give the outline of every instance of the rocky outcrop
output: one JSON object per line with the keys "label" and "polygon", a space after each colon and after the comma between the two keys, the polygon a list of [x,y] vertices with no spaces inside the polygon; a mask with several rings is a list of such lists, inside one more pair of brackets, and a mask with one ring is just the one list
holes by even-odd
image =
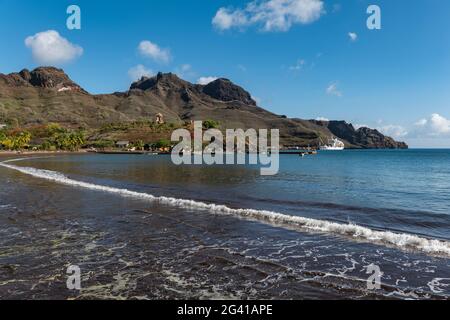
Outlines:
{"label": "rocky outcrop", "polygon": [[404,142],[397,142],[392,138],[384,135],[375,129],[372,129],[365,127],[357,129],[353,141],[353,143],[359,146],[364,148],[379,149],[407,149],[408,145]]}
{"label": "rocky outcrop", "polygon": [[210,83],[203,87],[203,92],[213,98],[222,101],[226,102],[233,101],[237,101],[242,103],[248,105],[256,106],[256,102],[254,101],[249,93],[239,86],[236,85],[227,79],[222,78],[214,81]]}
{"label": "rocky outcrop", "polygon": [[181,79],[176,75],[172,73],[159,73],[153,77],[144,77],[132,84],[129,91],[138,90],[146,91],[149,90],[170,90],[180,92],[182,99],[187,102],[191,100],[193,94],[203,94],[220,101],[227,102],[239,102],[239,103],[251,106],[256,106],[256,102],[252,98],[250,94],[241,87],[226,79],[218,79],[206,85],[195,85]]}
{"label": "rocky outcrop", "polygon": [[142,90],[144,91],[156,88],[157,87],[169,89],[176,89],[185,88],[193,85],[181,79],[176,75],[172,73],[159,73],[153,77],[143,77],[139,80],[131,84],[130,90]]}
{"label": "rocky outcrop", "polygon": [[0,78],[6,85],[13,86],[29,86],[54,90],[59,92],[68,91],[82,92],[86,93],[79,85],[74,82],[65,74],[63,70],[52,67],[41,67],[31,71],[24,69],[18,73],[12,73],[8,75],[0,74]]}
{"label": "rocky outcrop", "polygon": [[375,149],[407,149],[408,145],[403,142],[396,142],[393,138],[385,136],[377,130],[364,127],[357,129],[355,129],[353,125],[344,121],[312,121],[315,123],[327,127],[333,135],[348,142],[355,147]]}

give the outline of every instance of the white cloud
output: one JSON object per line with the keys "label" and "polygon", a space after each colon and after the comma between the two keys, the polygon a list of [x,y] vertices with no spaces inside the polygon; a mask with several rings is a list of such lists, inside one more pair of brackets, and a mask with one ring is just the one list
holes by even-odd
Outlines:
{"label": "white cloud", "polygon": [[218,79],[218,77],[215,77],[209,76],[207,77],[201,77],[197,80],[197,84],[204,85],[206,85]]}
{"label": "white cloud", "polygon": [[[376,129],[385,135],[390,136],[397,140],[402,140],[407,142],[410,146],[417,147],[424,147],[428,148],[435,147],[450,147],[450,120],[439,114],[435,113],[427,117],[405,126],[400,125],[384,124],[381,120],[377,122]],[[355,125],[355,129],[363,126]]]}
{"label": "white cloud", "polygon": [[[407,127],[399,125],[384,125],[380,124],[377,128],[380,132],[396,139],[406,139],[416,145],[432,147],[434,145],[439,141],[439,146],[450,143],[448,140],[450,137],[450,120],[436,113],[435,113],[426,118],[421,119],[412,125]],[[425,141],[427,141],[425,145]]]}
{"label": "white cloud", "polygon": [[434,112],[428,119],[422,119],[418,121],[415,125],[417,133],[423,135],[434,137],[440,137],[450,135],[450,120]]}
{"label": "white cloud", "polygon": [[154,75],[153,71],[147,68],[141,64],[138,65],[129,69],[128,74],[130,78],[134,81],[140,80],[143,77],[151,77]]}
{"label": "white cloud", "polygon": [[338,97],[342,97],[343,96],[342,92],[338,89],[338,84],[339,83],[335,82],[333,83],[332,83],[327,87],[326,92],[329,95],[333,95]]}
{"label": "white cloud", "polygon": [[349,36],[351,41],[353,42],[357,40],[358,39],[358,35],[357,34],[353,32],[349,32],[348,35]]}
{"label": "white cloud", "polygon": [[264,0],[260,1],[256,0],[247,4],[244,9],[220,8],[211,22],[218,30],[228,30],[234,28],[244,28],[253,25],[260,25],[263,31],[287,31],[295,24],[308,24],[317,20],[325,13],[323,0]]}
{"label": "white cloud", "polygon": [[170,50],[161,48],[158,45],[147,40],[145,40],[140,42],[138,49],[140,54],[145,57],[150,58],[158,62],[168,63],[171,59],[171,57]]}
{"label": "white cloud", "polygon": [[423,119],[419,120],[419,121],[415,123],[415,125],[421,127],[421,126],[425,126],[428,122],[428,120],[426,119]]}
{"label": "white cloud", "polygon": [[431,128],[436,134],[446,134],[450,133],[450,120],[449,120],[442,116],[438,114],[432,114],[430,120],[429,120]]}
{"label": "white cloud", "polygon": [[244,12],[240,10],[233,11],[230,9],[220,8],[217,12],[212,21],[213,25],[217,28],[221,30],[226,30],[230,29],[234,27],[241,27],[245,26],[249,24],[248,18]]}
{"label": "white cloud", "polygon": [[316,121],[323,121],[327,122],[330,120],[328,118],[322,117],[318,117],[317,116]]}
{"label": "white cloud", "polygon": [[408,131],[403,126],[397,125],[384,125],[386,126],[379,127],[376,129],[385,135],[389,136],[395,139],[403,138],[407,136],[408,135]]}
{"label": "white cloud", "polygon": [[429,117],[421,119],[415,123],[410,134],[408,136],[408,140],[409,144],[415,147],[428,148],[446,148],[450,147],[450,120],[441,115],[434,113],[429,116]]}
{"label": "white cloud", "polygon": [[289,67],[289,70],[294,71],[298,71],[302,70],[306,63],[306,61],[302,59],[301,59],[297,61],[296,64]]}
{"label": "white cloud", "polygon": [[74,60],[83,54],[83,48],[77,45],[71,43],[60,35],[57,31],[53,30],[43,31],[25,39],[25,45],[32,50],[33,59],[40,64],[47,65],[60,65]]}

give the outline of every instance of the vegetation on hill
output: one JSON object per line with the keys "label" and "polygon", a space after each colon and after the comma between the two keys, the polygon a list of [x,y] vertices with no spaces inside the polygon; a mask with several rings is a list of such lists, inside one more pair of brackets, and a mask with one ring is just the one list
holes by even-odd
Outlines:
{"label": "vegetation on hill", "polygon": [[7,150],[22,150],[26,149],[37,150],[44,150],[49,151],[56,150],[75,151],[80,149],[85,143],[85,135],[84,131],[80,129],[78,130],[66,129],[57,124],[50,124],[42,126],[37,126],[25,128],[5,128],[0,131],[0,149]]}
{"label": "vegetation on hill", "polygon": [[28,147],[31,139],[31,135],[28,131],[16,130],[9,130],[11,131],[2,130],[0,133],[0,148],[8,150],[20,150]]}
{"label": "vegetation on hill", "polygon": [[[116,141],[125,141],[129,142],[129,147],[138,150],[143,150],[146,148],[167,148],[173,144],[170,140],[171,134],[175,129],[182,128],[190,130],[191,126],[190,122],[179,124],[170,123],[160,124],[149,121],[135,121],[126,123],[112,123],[105,125],[98,129],[72,128],[65,127],[60,124],[55,123],[51,123],[44,125],[33,125],[24,127],[14,126],[8,126],[0,130],[0,150],[8,150],[13,151],[24,150],[55,151],[59,150],[66,151],[76,151],[83,148],[108,149],[116,148]],[[210,120],[212,124],[218,125],[218,122]]]}

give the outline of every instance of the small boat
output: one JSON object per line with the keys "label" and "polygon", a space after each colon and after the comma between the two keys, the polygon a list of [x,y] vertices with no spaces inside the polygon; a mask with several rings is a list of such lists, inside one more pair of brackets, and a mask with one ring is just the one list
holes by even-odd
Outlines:
{"label": "small boat", "polygon": [[343,142],[335,137],[333,137],[329,142],[327,145],[320,146],[320,150],[325,151],[341,151],[345,149],[345,146]]}

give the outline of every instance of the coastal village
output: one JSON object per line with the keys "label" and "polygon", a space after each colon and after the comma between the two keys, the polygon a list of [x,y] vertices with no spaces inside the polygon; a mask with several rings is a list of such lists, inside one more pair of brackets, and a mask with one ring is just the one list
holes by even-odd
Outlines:
{"label": "coastal village", "polygon": [[[164,117],[160,112],[152,119],[127,123],[123,123],[111,124],[103,126],[97,130],[89,130],[81,127],[75,128],[66,127],[60,124],[55,123],[51,123],[44,125],[33,125],[22,128],[16,124],[12,123],[8,124],[0,124],[0,151],[14,151],[18,152],[31,151],[51,152],[66,151],[87,151],[96,152],[109,151],[126,152],[149,151],[166,153],[170,151],[172,144],[170,140],[170,132],[177,127],[189,128],[190,124],[185,122],[182,126],[164,122]],[[135,137],[133,140],[129,139],[121,139],[128,136]]]}
{"label": "coastal village", "polygon": [[[163,113],[158,113],[150,120],[106,125],[94,132],[90,132],[81,128],[69,129],[55,123],[44,125],[33,126],[23,129],[6,124],[0,124],[0,151],[4,151],[21,153],[26,152],[90,152],[108,154],[169,154],[176,143],[170,141],[170,135],[172,131],[180,128],[190,130],[192,138],[194,134],[194,121],[187,121],[180,125],[166,122]],[[318,147],[281,146],[280,153],[307,155],[317,154]],[[203,131],[220,128],[220,123],[213,120],[205,120],[203,124]],[[134,137],[134,140],[121,138],[124,137]]]}

